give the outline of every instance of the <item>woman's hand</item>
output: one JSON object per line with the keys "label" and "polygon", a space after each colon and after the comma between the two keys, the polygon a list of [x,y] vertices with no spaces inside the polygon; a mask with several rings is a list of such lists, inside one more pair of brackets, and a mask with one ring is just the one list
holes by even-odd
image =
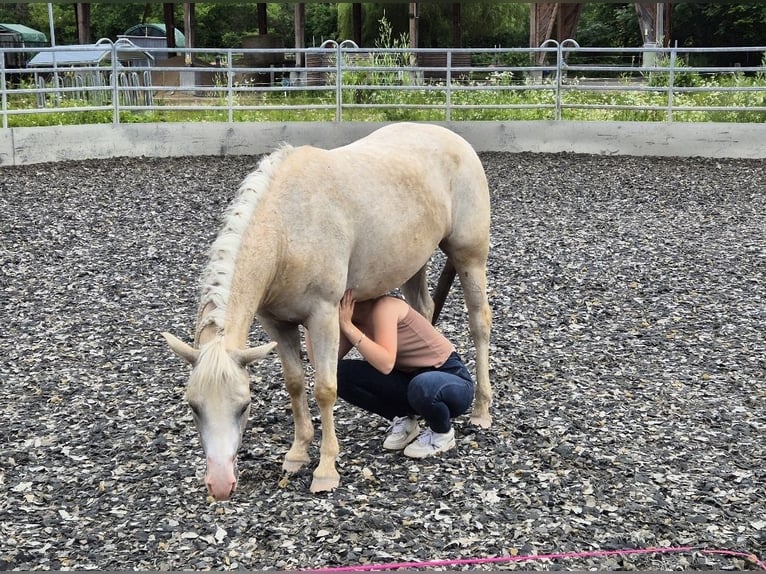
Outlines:
{"label": "woman's hand", "polygon": [[345,333],[353,326],[352,319],[355,305],[355,301],[351,289],[347,289],[344,293],[339,306],[339,322],[341,331]]}

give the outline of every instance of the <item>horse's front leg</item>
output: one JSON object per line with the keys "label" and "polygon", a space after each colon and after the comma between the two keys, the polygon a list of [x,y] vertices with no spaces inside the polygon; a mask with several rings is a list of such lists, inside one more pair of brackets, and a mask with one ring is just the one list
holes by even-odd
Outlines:
{"label": "horse's front leg", "polygon": [[294,423],[294,436],[292,444],[285,456],[283,463],[283,470],[290,473],[298,472],[304,465],[310,461],[308,449],[314,436],[314,430],[311,420],[311,416],[308,404],[303,366],[298,353],[297,358],[297,364],[293,364],[291,355],[290,366],[283,362],[286,389],[290,397]]}
{"label": "horse's front leg", "polygon": [[308,449],[314,436],[314,432],[307,398],[304,369],[301,354],[299,329],[294,325],[284,325],[263,320],[262,324],[271,337],[279,341],[277,349],[282,366],[286,389],[290,397],[292,411],[294,423],[294,436],[292,444],[285,456],[283,464],[283,470],[290,473],[298,472],[309,460]]}
{"label": "horse's front leg", "polygon": [[339,336],[338,313],[337,306],[326,305],[312,316],[307,325],[311,342],[315,375],[315,396],[320,412],[322,429],[319,464],[315,470],[311,487],[312,492],[330,491],[339,486],[340,478],[336,468],[336,461],[339,451],[339,446],[335,430],[333,409],[337,396],[337,371]]}

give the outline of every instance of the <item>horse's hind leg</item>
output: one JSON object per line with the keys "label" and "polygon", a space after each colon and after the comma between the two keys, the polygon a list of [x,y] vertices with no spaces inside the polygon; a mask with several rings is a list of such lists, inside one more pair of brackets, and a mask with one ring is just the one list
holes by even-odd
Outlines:
{"label": "horse's hind leg", "polygon": [[492,320],[490,307],[488,302],[486,272],[487,250],[483,247],[474,249],[451,251],[448,255],[454,263],[461,285],[469,317],[469,328],[475,346],[477,390],[470,421],[481,427],[488,428],[492,425],[489,409],[492,397],[492,391],[489,378],[489,342]]}
{"label": "horse's hind leg", "polygon": [[434,310],[431,321],[433,325],[436,325],[456,274],[456,270],[452,261],[450,258],[446,258],[442,271],[439,277],[433,294]]}
{"label": "horse's hind leg", "polygon": [[427,277],[428,264],[426,264],[414,275],[401,286],[401,290],[408,304],[418,311],[422,315],[431,321],[434,313],[434,302],[429,291]]}

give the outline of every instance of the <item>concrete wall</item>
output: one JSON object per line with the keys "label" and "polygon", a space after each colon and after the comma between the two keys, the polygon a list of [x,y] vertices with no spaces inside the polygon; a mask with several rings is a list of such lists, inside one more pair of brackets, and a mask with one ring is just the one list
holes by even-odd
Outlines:
{"label": "concrete wall", "polygon": [[[365,135],[383,124],[350,122],[336,123],[199,123],[92,125],[0,129],[0,166],[127,156],[159,157],[213,155],[255,155],[273,151],[282,141],[295,145],[308,144],[329,148],[345,144]],[[587,122],[536,121],[532,122],[456,122],[443,124],[465,137],[479,151],[526,152],[550,153],[561,152],[646,156],[766,158],[766,124]]]}

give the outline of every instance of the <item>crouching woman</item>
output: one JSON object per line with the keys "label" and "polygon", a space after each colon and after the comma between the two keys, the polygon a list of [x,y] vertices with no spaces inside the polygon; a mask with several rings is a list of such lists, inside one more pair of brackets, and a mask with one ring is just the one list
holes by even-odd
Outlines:
{"label": "crouching woman", "polygon": [[[392,296],[385,296],[357,303],[348,289],[340,302],[339,312],[340,340],[337,379],[338,396],[355,406],[389,420],[390,424],[382,447],[389,450],[403,450],[403,455],[414,458],[423,458],[450,450],[456,445],[452,419],[468,411],[474,396],[474,381],[455,349],[454,345],[427,320],[403,300]],[[344,359],[353,347],[360,353],[361,359]],[[309,353],[311,358],[310,341],[307,340]],[[424,427],[420,427],[419,419],[423,419]]]}

